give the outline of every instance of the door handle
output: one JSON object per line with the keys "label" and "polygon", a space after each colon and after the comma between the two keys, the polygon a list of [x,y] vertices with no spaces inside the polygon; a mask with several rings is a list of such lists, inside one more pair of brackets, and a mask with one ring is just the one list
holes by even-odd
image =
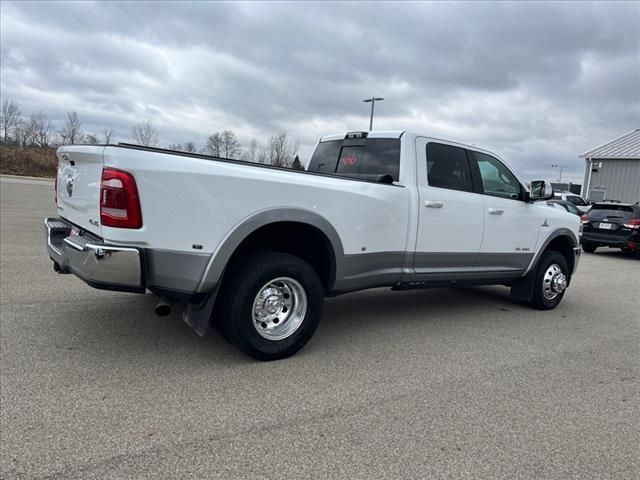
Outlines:
{"label": "door handle", "polygon": [[432,208],[441,208],[445,205],[444,204],[443,202],[430,201],[425,201],[424,203],[425,207]]}
{"label": "door handle", "polygon": [[489,208],[489,213],[495,215],[501,215],[505,212],[504,211],[503,209],[495,208]]}

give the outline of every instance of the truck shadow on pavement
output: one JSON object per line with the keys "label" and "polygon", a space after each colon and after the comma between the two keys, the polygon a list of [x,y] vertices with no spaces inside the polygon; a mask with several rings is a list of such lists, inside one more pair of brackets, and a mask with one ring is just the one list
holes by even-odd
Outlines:
{"label": "truck shadow on pavement", "polygon": [[[375,289],[327,299],[319,328],[308,346],[296,355],[305,355],[312,351],[324,350],[327,345],[337,348],[353,348],[353,342],[367,343],[371,337],[383,337],[426,335],[448,335],[456,324],[471,324],[485,320],[510,322],[518,320],[521,311],[530,309],[510,299],[508,289],[501,287],[476,287],[472,288],[446,288],[393,292],[388,289]],[[223,338],[215,329],[211,328],[205,337],[199,337],[183,322],[179,310],[166,317],[157,317],[152,311],[158,300],[154,295],[136,296],[109,295],[108,298],[97,299],[82,322],[65,322],[57,336],[70,339],[82,351],[82,345],[90,349],[92,357],[103,356],[105,362],[125,362],[145,360],[155,364],[188,363],[205,364],[216,363],[229,364],[254,362]],[[68,305],[69,310],[67,318],[77,316],[77,306]]]}

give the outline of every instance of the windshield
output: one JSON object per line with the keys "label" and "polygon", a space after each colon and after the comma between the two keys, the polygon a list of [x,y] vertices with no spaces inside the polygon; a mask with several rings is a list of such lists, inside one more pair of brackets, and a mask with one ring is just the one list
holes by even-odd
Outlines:
{"label": "windshield", "polygon": [[581,215],[582,213],[575,205],[569,202],[565,202],[567,203],[562,204],[569,212],[577,215]]}
{"label": "windshield", "polygon": [[586,201],[579,196],[569,195],[567,195],[566,200],[571,203],[578,206],[587,206],[588,204]]}
{"label": "windshield", "polygon": [[570,203],[567,203],[567,207],[570,212],[575,214],[578,215],[582,215],[583,212],[574,205]]}

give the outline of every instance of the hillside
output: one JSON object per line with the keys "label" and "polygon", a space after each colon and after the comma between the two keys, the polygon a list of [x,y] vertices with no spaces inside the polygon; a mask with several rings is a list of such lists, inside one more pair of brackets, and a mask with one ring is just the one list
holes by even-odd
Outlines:
{"label": "hillside", "polygon": [[56,148],[21,147],[10,145],[0,144],[0,174],[22,175],[40,177],[55,177],[57,166]]}

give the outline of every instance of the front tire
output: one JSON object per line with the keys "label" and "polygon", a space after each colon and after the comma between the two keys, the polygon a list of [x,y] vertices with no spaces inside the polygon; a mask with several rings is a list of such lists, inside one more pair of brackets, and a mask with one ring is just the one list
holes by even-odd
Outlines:
{"label": "front tire", "polygon": [[223,290],[221,324],[224,335],[234,344],[253,358],[265,361],[286,358],[296,353],[309,341],[318,326],[322,311],[324,293],[321,282],[316,272],[306,261],[291,255],[275,252],[266,252],[247,257],[231,268]]}
{"label": "front tire", "polygon": [[537,309],[544,310],[554,309],[561,301],[563,297],[569,281],[569,275],[567,263],[565,257],[559,253],[554,251],[548,251],[543,254],[539,263],[534,286],[534,293],[530,305]]}

